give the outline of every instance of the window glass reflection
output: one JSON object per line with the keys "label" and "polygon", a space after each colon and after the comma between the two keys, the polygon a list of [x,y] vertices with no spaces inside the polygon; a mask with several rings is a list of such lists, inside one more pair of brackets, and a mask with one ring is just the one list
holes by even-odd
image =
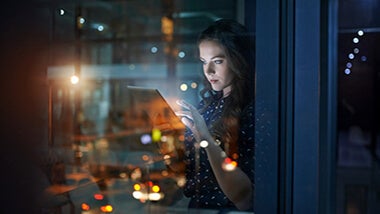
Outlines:
{"label": "window glass reflection", "polygon": [[338,136],[337,159],[337,205],[338,213],[376,213],[380,211],[379,187],[380,140],[379,127],[380,116],[379,111],[379,94],[380,77],[378,68],[380,59],[378,47],[380,43],[380,21],[379,16],[375,15],[380,9],[379,1],[339,1],[339,34],[338,61],[339,65],[338,72]]}
{"label": "window glass reflection", "polygon": [[[199,93],[203,87],[202,67],[199,62],[196,42],[199,32],[218,18],[227,18],[236,19],[239,1],[96,1],[76,3],[62,3],[53,6],[52,36],[50,65],[48,69],[49,101],[51,108],[49,112],[49,148],[43,158],[44,168],[51,184],[48,191],[54,199],[59,198],[56,205],[65,212],[74,209],[76,213],[124,213],[128,212],[147,213],[186,212],[190,200],[183,195],[183,188],[186,182],[182,161],[185,154],[184,143],[184,126],[173,112],[179,108],[175,101],[182,98],[195,105],[200,101]],[[225,168],[232,171],[236,166],[236,162],[226,159]],[[140,91],[141,87],[159,90],[159,95],[156,90]],[[75,203],[67,202],[75,199]]]}

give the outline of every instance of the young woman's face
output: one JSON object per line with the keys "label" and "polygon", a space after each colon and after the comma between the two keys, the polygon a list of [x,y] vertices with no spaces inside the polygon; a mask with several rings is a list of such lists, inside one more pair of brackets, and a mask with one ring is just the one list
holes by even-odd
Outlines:
{"label": "young woman's face", "polygon": [[229,69],[228,62],[225,52],[221,45],[214,41],[210,41],[206,40],[207,41],[202,41],[199,45],[199,49],[200,59],[203,64],[203,68],[204,74],[211,85],[213,90],[218,91],[223,91],[223,96],[228,96],[231,91],[231,86],[234,75]]}

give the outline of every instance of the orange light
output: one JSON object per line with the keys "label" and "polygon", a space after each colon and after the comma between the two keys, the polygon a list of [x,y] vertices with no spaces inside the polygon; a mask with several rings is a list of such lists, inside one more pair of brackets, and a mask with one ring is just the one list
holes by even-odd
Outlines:
{"label": "orange light", "polygon": [[101,194],[94,194],[94,198],[97,200],[103,200],[104,198],[105,197]]}
{"label": "orange light", "polygon": [[81,207],[83,211],[87,211],[90,210],[90,206],[88,204],[84,203],[83,204],[82,202]]}
{"label": "orange light", "polygon": [[164,16],[164,17],[161,18],[161,32],[166,35],[172,35],[174,31],[174,24],[173,20],[169,18]]}
{"label": "orange light", "polygon": [[157,185],[153,185],[152,187],[152,191],[156,193],[160,191],[160,187]]}
{"label": "orange light", "polygon": [[113,207],[110,205],[104,205],[106,206],[102,206],[101,205],[100,210],[105,213],[109,213],[113,211]]}
{"label": "orange light", "polygon": [[136,184],[133,186],[134,190],[139,191],[141,190],[141,188],[140,184]]}
{"label": "orange light", "polygon": [[223,164],[222,163],[222,168],[227,171],[232,171],[236,169],[237,165],[238,165],[236,161],[232,160],[232,159],[227,157],[226,159],[225,157]]}

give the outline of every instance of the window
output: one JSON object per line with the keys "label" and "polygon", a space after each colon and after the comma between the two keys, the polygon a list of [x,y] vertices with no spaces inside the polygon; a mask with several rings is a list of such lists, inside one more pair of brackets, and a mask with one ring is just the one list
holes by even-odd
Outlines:
{"label": "window", "polygon": [[[125,1],[97,1],[51,4],[51,56],[47,73],[49,84],[49,144],[50,152],[46,162],[50,180],[53,184],[85,189],[80,193],[75,192],[75,197],[86,196],[86,203],[73,204],[75,209],[86,211],[93,209],[107,209],[103,206],[110,205],[114,213],[131,212],[173,212],[186,210],[189,200],[183,196],[184,175],[182,170],[175,171],[170,167],[175,167],[175,159],[182,154],[177,149],[183,139],[184,127],[157,130],[151,126],[153,106],[147,94],[136,96],[138,92],[131,93],[129,86],[133,86],[157,89],[168,103],[158,114],[163,120],[171,115],[171,108],[176,109],[175,100],[182,98],[196,105],[199,101],[199,92],[202,87],[201,74],[202,68],[197,55],[196,39],[199,32],[216,19],[221,18],[237,19],[243,15],[243,1],[224,0],[220,1]],[[133,105],[141,98],[150,103],[144,106]],[[85,191],[86,187],[93,183],[97,183],[98,191],[91,185],[90,196]],[[167,156],[156,156],[157,149],[169,151]],[[69,82],[74,75],[78,78],[75,82]],[[65,203],[64,210],[69,205]]]}
{"label": "window", "polygon": [[380,9],[379,1],[339,1],[338,69],[338,116],[337,163],[337,179],[336,183],[337,199],[337,213],[376,213],[380,211],[379,166],[380,150],[379,125],[380,118],[379,111],[379,65],[380,57],[378,47],[380,43],[380,18],[375,15]]}

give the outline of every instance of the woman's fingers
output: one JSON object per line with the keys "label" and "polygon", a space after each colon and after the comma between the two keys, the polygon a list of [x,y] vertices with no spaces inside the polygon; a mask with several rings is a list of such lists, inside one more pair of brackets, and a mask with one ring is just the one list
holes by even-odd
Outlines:
{"label": "woman's fingers", "polygon": [[185,117],[184,117],[182,118],[181,119],[182,123],[184,123],[184,125],[191,129],[193,132],[194,127],[193,122],[189,119]]}
{"label": "woman's fingers", "polygon": [[176,103],[180,106],[188,110],[193,111],[197,111],[197,109],[195,107],[184,100],[177,100]]}
{"label": "woman's fingers", "polygon": [[191,113],[188,111],[176,111],[175,114],[180,117],[185,117],[191,120],[193,120]]}

